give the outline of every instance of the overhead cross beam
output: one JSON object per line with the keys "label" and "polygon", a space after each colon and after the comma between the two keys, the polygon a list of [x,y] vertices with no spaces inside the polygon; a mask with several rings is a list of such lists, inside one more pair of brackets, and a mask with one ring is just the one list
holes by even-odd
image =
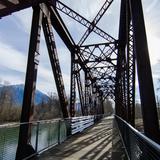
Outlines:
{"label": "overhead cross beam", "polygon": [[11,14],[20,10],[28,8],[34,6],[38,5],[40,3],[45,2],[45,0],[22,0],[24,1],[20,0],[22,1],[18,0],[11,0],[13,1],[5,0],[0,0],[0,18],[5,17],[3,16],[7,16]]}
{"label": "overhead cross beam", "polygon": [[48,10],[50,11],[51,17],[51,21],[52,25],[59,35],[64,42],[67,47],[70,51],[71,53],[74,48],[75,44],[75,43],[68,30],[62,19],[57,11],[53,6],[47,5]]}
{"label": "overhead cross beam", "polygon": [[[78,22],[84,26],[88,28],[94,24],[76,12],[72,9],[68,7],[68,6],[57,0],[56,3],[56,8],[71,18]],[[94,34],[95,33],[104,39],[108,41],[106,42],[116,42],[116,39],[112,37],[112,36],[108,34],[98,27],[99,26],[94,25],[93,30]],[[97,15],[98,19],[100,18]]]}
{"label": "overhead cross beam", "polygon": [[106,0],[102,7],[99,11],[97,15],[96,15],[94,19],[91,23],[82,37],[78,43],[79,46],[81,46],[88,37],[93,30],[94,28],[100,20],[109,7],[113,1],[114,0]]}

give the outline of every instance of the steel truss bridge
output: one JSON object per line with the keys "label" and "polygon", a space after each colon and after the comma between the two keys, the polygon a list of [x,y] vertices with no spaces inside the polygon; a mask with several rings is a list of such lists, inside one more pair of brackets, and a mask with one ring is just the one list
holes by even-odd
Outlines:
{"label": "steel truss bridge", "polygon": [[[82,116],[104,114],[103,102],[108,98],[115,100],[115,112],[117,116],[121,118],[134,127],[135,123],[135,72],[137,70],[143,119],[144,127],[144,134],[153,141],[158,144],[160,144],[160,134],[153,83],[148,49],[142,6],[141,0],[121,0],[121,4],[119,26],[119,33],[118,40],[98,27],[98,23],[110,7],[115,0],[106,0],[97,14],[92,21],[87,19],[60,1],[58,0],[0,0],[0,18],[4,18],[15,12],[31,7],[33,8],[33,12],[31,32],[28,56],[28,61],[26,75],[23,103],[21,117],[21,123],[24,123],[30,122],[30,118],[33,114],[34,102],[34,97],[39,59],[40,54],[39,50],[41,33],[41,29],[43,29],[46,44],[58,93],[61,108],[64,118],[73,117],[75,116],[75,111],[76,91],[78,90],[80,100]],[[60,65],[53,31],[53,27],[58,34],[70,52],[71,56],[71,74],[70,97],[70,102],[67,101],[66,93],[63,80],[63,77]],[[78,43],[76,43],[66,26],[65,22],[61,16],[60,12],[68,16],[72,19],[84,26],[86,30],[82,36]],[[29,123],[26,125],[20,125],[18,148],[17,151],[17,159],[22,159],[27,147],[29,137],[30,127]],[[92,32],[97,36],[103,38],[103,43],[99,42],[95,44],[84,44]],[[85,79],[83,83],[81,79]],[[68,109],[68,104],[70,105]],[[124,132],[121,127],[122,132]]]}

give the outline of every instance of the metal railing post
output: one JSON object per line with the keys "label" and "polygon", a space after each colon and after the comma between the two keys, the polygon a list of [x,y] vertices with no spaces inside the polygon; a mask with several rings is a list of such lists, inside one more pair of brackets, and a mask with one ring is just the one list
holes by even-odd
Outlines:
{"label": "metal railing post", "polygon": [[61,120],[59,120],[58,123],[58,144],[61,144]]}
{"label": "metal railing post", "polygon": [[36,136],[35,149],[36,153],[38,150],[38,142],[39,130],[39,126],[40,122],[38,120],[37,125],[36,132]]}

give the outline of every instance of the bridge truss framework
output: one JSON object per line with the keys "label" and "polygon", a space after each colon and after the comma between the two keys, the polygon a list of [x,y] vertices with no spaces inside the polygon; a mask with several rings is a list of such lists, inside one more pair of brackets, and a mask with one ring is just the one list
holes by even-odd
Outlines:
{"label": "bridge truss framework", "polygon": [[[151,71],[144,20],[141,0],[121,0],[119,35],[117,40],[97,26],[98,23],[115,0],[106,0],[92,22],[88,20],[72,9],[60,1],[58,0],[18,0],[6,1],[0,0],[0,19],[15,12],[29,7],[33,7],[33,14],[27,67],[23,102],[21,118],[21,123],[30,122],[34,109],[34,98],[39,60],[40,53],[39,52],[41,28],[43,30],[53,73],[55,80],[61,107],[64,118],[73,117],[75,116],[76,85],[78,90],[81,106],[82,116],[102,114],[104,113],[103,102],[108,97],[115,101],[115,106],[116,114],[124,119],[133,126],[135,125],[135,74],[137,69],[140,94],[142,111],[145,134],[154,141],[160,143],[159,126]],[[61,38],[71,54],[71,75],[70,98],[70,102],[67,101],[63,78],[58,56],[54,35],[52,28],[56,31]],[[61,12],[73,19],[82,25],[86,27],[86,30],[77,44],[76,44],[59,13]],[[26,147],[29,142],[30,125],[22,125],[20,127],[18,148],[17,151],[17,159],[21,159],[25,154]],[[105,43],[90,44],[86,45],[84,43],[92,32],[104,39]],[[84,84],[82,81],[84,78]],[[68,104],[71,106],[68,108]],[[84,74],[81,73],[83,70]]]}

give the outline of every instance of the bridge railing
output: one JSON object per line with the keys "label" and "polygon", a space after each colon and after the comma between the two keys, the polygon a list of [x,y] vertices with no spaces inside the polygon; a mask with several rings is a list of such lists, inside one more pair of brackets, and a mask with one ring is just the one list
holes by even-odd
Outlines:
{"label": "bridge railing", "polygon": [[0,128],[0,160],[14,160],[16,156],[16,151],[18,142],[19,130],[20,125],[27,125],[29,124],[31,128],[30,143],[36,152],[36,154],[50,147],[62,142],[66,139],[67,135],[67,131],[65,123],[65,121],[61,119],[58,119],[54,120],[45,120],[28,123],[24,123],[18,124],[18,123],[6,125],[1,125]]}
{"label": "bridge railing", "polygon": [[128,156],[131,160],[160,160],[160,145],[156,143],[147,137],[143,134],[138,131],[125,121],[119,117],[117,116],[115,116],[115,117],[117,124],[119,130],[127,152]]}
{"label": "bridge railing", "polygon": [[[87,116],[70,118],[66,119],[46,120],[39,121],[28,123],[23,123],[19,124],[19,123],[12,124],[0,125],[0,160],[14,160],[16,156],[16,152],[18,141],[19,129],[20,125],[27,125],[29,124],[31,128],[30,143],[36,152],[35,154],[31,155],[32,156],[36,155],[56,145],[61,143],[65,140],[70,136],[79,132],[81,132],[85,129],[93,125],[94,124],[104,116],[102,115],[98,115],[96,116]],[[24,158],[28,160],[29,157]]]}

